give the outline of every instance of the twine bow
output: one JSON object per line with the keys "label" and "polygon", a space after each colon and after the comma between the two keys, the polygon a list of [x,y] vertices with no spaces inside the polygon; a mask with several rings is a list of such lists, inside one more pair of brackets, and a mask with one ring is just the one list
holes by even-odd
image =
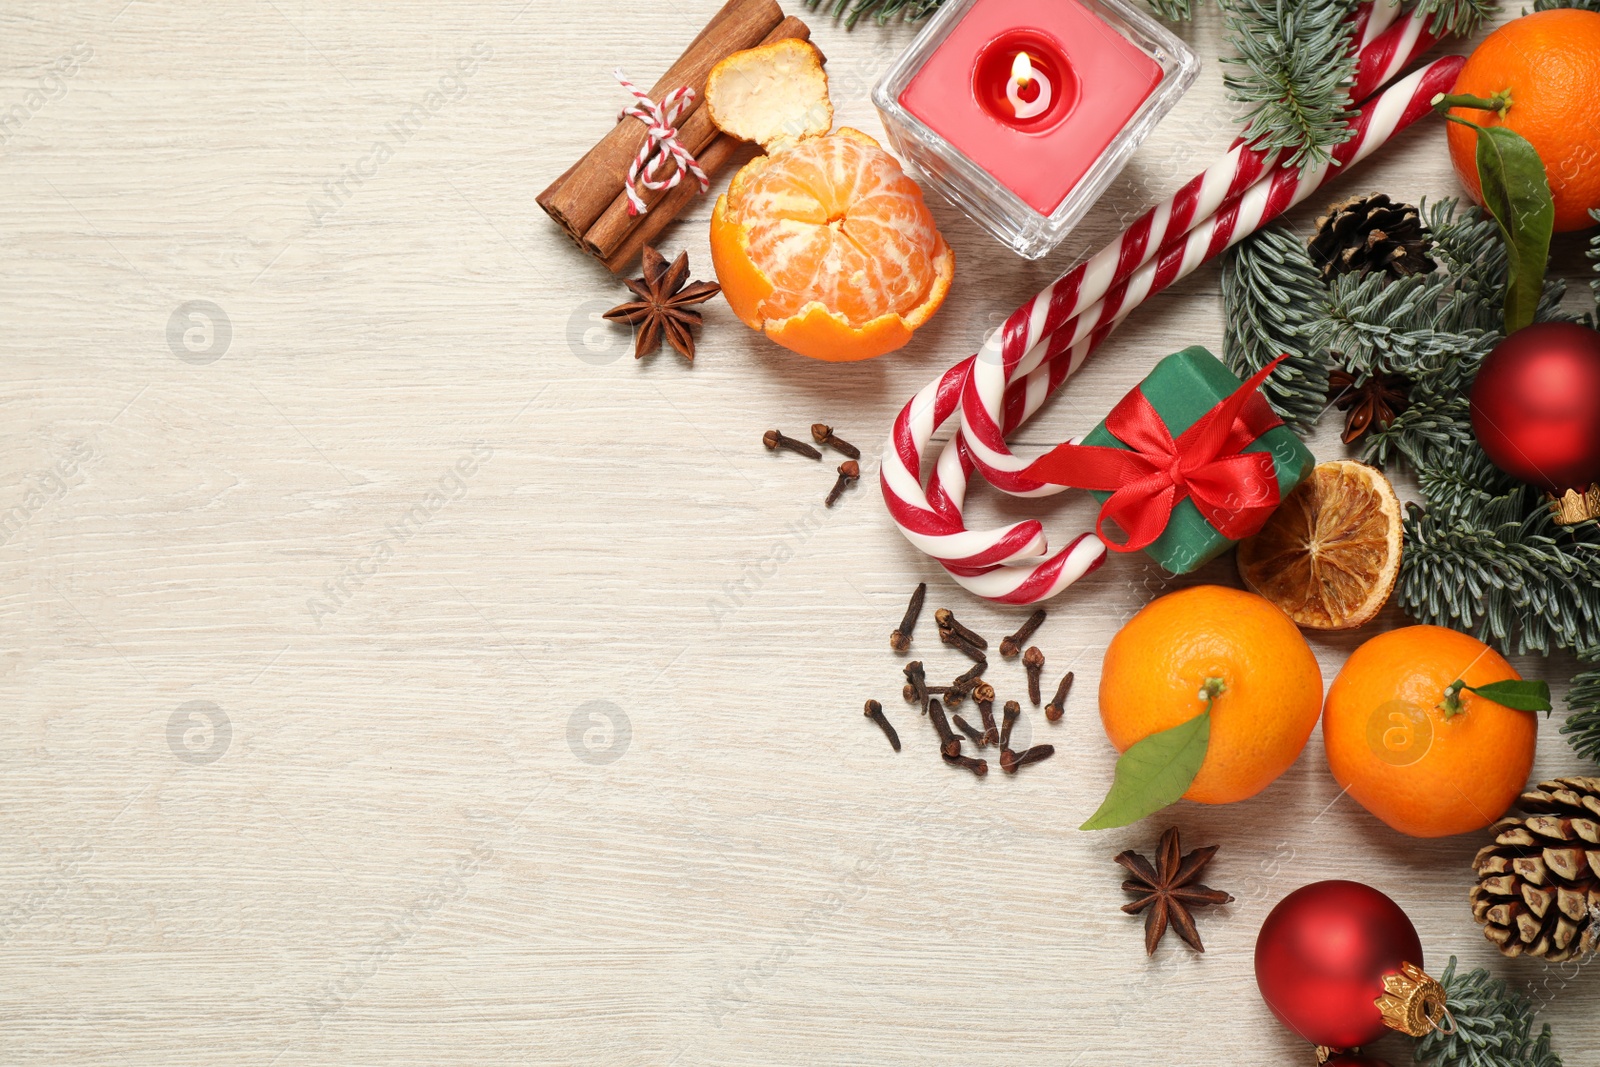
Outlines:
{"label": "twine bow", "polygon": [[[630,81],[621,69],[616,69],[614,75],[623,88],[637,99],[635,104],[621,111],[618,119],[633,117],[645,123],[648,131],[647,138],[628,168],[626,189],[629,215],[634,217],[647,213],[648,207],[637,191],[636,184],[655,191],[672,189],[678,185],[686,172],[695,175],[702,193],[710,188],[710,179],[679,139],[675,123],[696,96],[695,90],[687,85],[674,90],[657,103]],[[669,177],[657,179],[656,173],[669,157],[675,165]]]}
{"label": "twine bow", "polygon": [[[1097,535],[1112,549],[1127,553],[1147,547],[1165,531],[1174,509],[1185,499],[1191,499],[1206,521],[1231,541],[1257,533],[1281,499],[1271,451],[1242,451],[1265,432],[1283,424],[1257,390],[1284,357],[1279,357],[1218,403],[1175,440],[1139,387],[1122,399],[1106,419],[1106,428],[1132,450],[1064,443],[1033,462],[1024,473],[1040,481],[1113,493],[1103,505],[1096,524]],[[1125,542],[1112,541],[1103,526],[1110,518],[1128,535]]]}

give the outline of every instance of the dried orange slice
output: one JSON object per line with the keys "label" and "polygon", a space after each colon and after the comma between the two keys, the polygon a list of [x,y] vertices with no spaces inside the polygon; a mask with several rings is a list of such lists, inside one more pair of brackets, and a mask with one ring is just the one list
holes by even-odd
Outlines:
{"label": "dried orange slice", "polygon": [[732,135],[761,143],[768,152],[742,168],[715,206],[711,226],[711,255],[726,300],[742,321],[785,347],[813,358],[834,361],[864,360],[903,347],[942,304],[954,273],[954,256],[937,229],[918,186],[874,139],[848,127],[829,133],[832,117],[820,56],[808,42],[784,41],[732,55],[711,71],[706,100],[714,121]]}
{"label": "dried orange slice", "polygon": [[1342,459],[1317,465],[1308,479],[1295,489],[1256,535],[1239,543],[1236,560],[1241,578],[1250,589],[1274,603],[1302,627],[1323,630],[1353,629],[1373,619],[1391,595],[1398,575],[1402,549],[1401,507],[1389,481],[1376,467]]}

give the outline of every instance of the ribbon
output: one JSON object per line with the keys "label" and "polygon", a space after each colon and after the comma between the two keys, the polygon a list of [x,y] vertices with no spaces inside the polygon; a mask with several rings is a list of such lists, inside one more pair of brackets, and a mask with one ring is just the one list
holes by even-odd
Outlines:
{"label": "ribbon", "polygon": [[[1103,505],[1096,524],[1097,535],[1112,549],[1127,553],[1145,548],[1163,534],[1178,503],[1190,498],[1206,521],[1231,541],[1257,533],[1281,499],[1272,453],[1242,451],[1264,433],[1283,424],[1257,389],[1286,356],[1280,356],[1214,406],[1175,440],[1138,386],[1120,401],[1104,421],[1107,429],[1132,450],[1064,443],[1042,456],[1023,473],[1042,482],[1113,493]],[[1112,519],[1128,535],[1125,542],[1112,541],[1103,528]]]}
{"label": "ribbon", "polygon": [[[629,216],[634,217],[647,213],[648,207],[636,190],[636,184],[651,190],[668,190],[677,186],[686,172],[695,175],[703,194],[710,188],[710,179],[679,138],[675,123],[696,96],[695,90],[687,86],[674,90],[657,103],[630,81],[620,68],[613,72],[618,81],[638,102],[620,112],[619,119],[633,117],[645,123],[648,130],[647,138],[628,168],[626,190]],[[668,157],[675,163],[671,176],[663,179],[656,178],[657,171]]]}

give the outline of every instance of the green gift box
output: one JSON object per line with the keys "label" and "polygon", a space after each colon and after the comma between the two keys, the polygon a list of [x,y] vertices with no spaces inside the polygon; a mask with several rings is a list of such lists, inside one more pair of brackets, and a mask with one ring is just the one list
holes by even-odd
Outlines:
{"label": "green gift box", "polygon": [[[1164,358],[1138,386],[1174,440],[1245,384],[1203,346],[1192,346]],[[1163,532],[1144,550],[1172,574],[1188,574],[1236,543],[1210,523],[1187,495],[1173,509]],[[1270,452],[1281,501],[1312,472],[1316,458],[1293,431],[1280,423],[1257,436],[1242,452]],[[1101,422],[1080,444],[1132,451]],[[1090,490],[1102,504],[1113,495],[1108,491]]]}

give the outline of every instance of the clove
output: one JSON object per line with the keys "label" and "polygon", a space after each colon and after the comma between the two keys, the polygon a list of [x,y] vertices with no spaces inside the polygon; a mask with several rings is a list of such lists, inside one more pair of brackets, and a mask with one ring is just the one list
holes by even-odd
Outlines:
{"label": "clove", "polygon": [[1027,673],[1029,698],[1032,704],[1037,707],[1041,702],[1041,675],[1045,662],[1044,653],[1036,646],[1030,646],[1023,654],[1022,661]]}
{"label": "clove", "polygon": [[1054,746],[1046,744],[1033,746],[1021,753],[1015,753],[1007,748],[1002,750],[999,761],[1002,770],[1008,774],[1015,774],[1021,767],[1050,758],[1054,753]]}
{"label": "clove", "polygon": [[837,468],[839,476],[834,486],[825,499],[825,506],[831,508],[840,497],[849,484],[859,479],[860,475],[859,464],[854,460],[846,460]]}
{"label": "clove", "polygon": [[781,431],[774,429],[766,432],[763,436],[763,443],[768,450],[786,449],[813,459],[821,460],[821,452],[808,443],[785,436]]}
{"label": "clove", "polygon": [[924,669],[922,661],[911,661],[904,665],[903,672],[907,680],[907,688],[910,692],[907,702],[915,702],[920,704],[922,712],[926,715],[929,699]]}
{"label": "clove", "polygon": [[832,427],[822,423],[812,424],[811,430],[813,438],[817,443],[828,446],[852,459],[859,460],[861,455],[859,448],[837,437],[834,433]]}
{"label": "clove", "polygon": [[897,652],[906,652],[910,646],[912,632],[923,608],[927,588],[926,583],[919,583],[912,595],[901,623],[890,635],[890,647]]}
{"label": "clove", "polygon": [[881,703],[875,700],[867,700],[865,704],[864,715],[876,723],[888,739],[895,752],[901,752],[901,743],[893,726],[886,718]]}
{"label": "clove", "polygon": [[1046,615],[1045,609],[1041,608],[1035,611],[1019,628],[1015,633],[1002,639],[999,646],[999,652],[1003,658],[1011,658],[1017,655],[1023,644],[1038,628],[1045,621]]}
{"label": "clove", "polygon": [[978,706],[984,729],[984,745],[999,745],[999,736],[993,712],[994,688],[987,683],[981,682],[973,689],[973,696]]}
{"label": "clove", "polygon": [[970,740],[981,749],[985,744],[984,734],[969,724],[958,714],[953,714],[950,721]]}
{"label": "clove", "polygon": [[1072,671],[1068,671],[1061,680],[1052,701],[1044,707],[1044,713],[1049,722],[1057,722],[1063,717],[1065,700],[1074,680],[1074,675]]}
{"label": "clove", "polygon": [[951,756],[960,752],[960,741],[952,731],[946,717],[944,709],[937,699],[931,699],[928,705],[928,716],[939,736],[941,753]]}
{"label": "clove", "polygon": [[986,654],[984,649],[970,642],[957,631],[946,629],[940,629],[940,638],[943,643],[960,651],[968,656],[976,662],[986,663]]}
{"label": "clove", "polygon": [[951,685],[950,689],[961,689],[965,692],[971,692],[978,683],[988,665],[987,660],[983,659],[978,661],[970,668],[954,680]]}
{"label": "clove", "polygon": [[944,753],[943,758],[949,764],[962,767],[970,771],[977,777],[982,778],[987,774],[988,765],[986,760],[962,755],[958,751],[954,753]]}
{"label": "clove", "polygon": [[1020,715],[1020,706],[1018,702],[1013,700],[1008,700],[1004,705],[1002,726],[998,741],[1002,750],[1008,749],[1011,735],[1014,726]]}
{"label": "clove", "polygon": [[967,642],[979,649],[987,650],[988,644],[986,639],[958,621],[950,610],[942,608],[935,612],[936,624],[942,632],[947,631],[957,634]]}

